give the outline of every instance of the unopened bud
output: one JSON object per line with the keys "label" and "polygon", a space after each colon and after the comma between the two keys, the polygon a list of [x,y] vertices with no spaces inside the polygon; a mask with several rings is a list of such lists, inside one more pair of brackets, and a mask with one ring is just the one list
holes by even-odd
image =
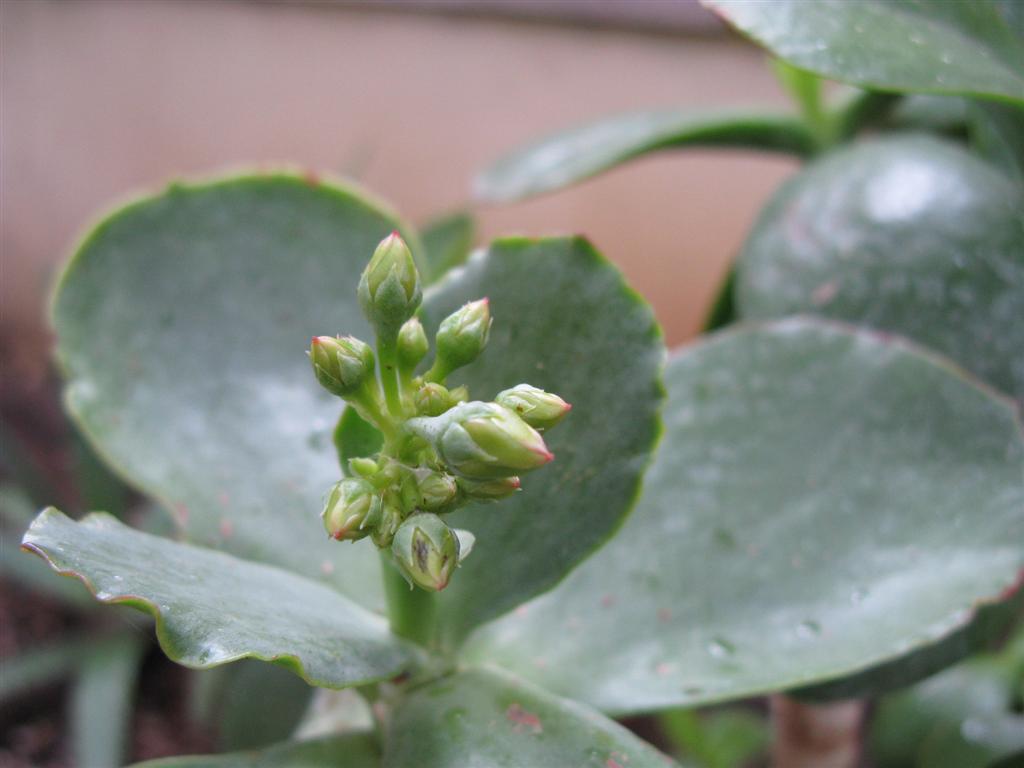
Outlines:
{"label": "unopened bud", "polygon": [[498,394],[494,401],[516,413],[531,426],[540,431],[552,428],[563,419],[571,408],[561,397],[524,383]]}
{"label": "unopened bud", "polygon": [[410,580],[426,590],[439,591],[446,587],[453,572],[459,561],[460,544],[455,532],[436,515],[428,513],[411,515],[400,526],[394,536],[391,548],[396,562]]}
{"label": "unopened bud", "polygon": [[329,535],[335,539],[357,540],[367,535],[370,531],[368,523],[375,515],[380,502],[379,497],[375,494],[373,486],[359,478],[346,478],[334,485],[330,492],[322,514],[323,523]]}
{"label": "unopened bud", "polygon": [[426,334],[419,319],[414,317],[406,321],[400,329],[398,339],[398,363],[400,370],[411,373],[422,360],[430,349]]}
{"label": "unopened bud", "polygon": [[367,478],[376,475],[379,470],[378,464],[375,460],[364,457],[358,457],[349,459],[348,464],[351,475]]}
{"label": "unopened bud", "polygon": [[474,401],[456,406],[441,416],[432,418],[414,418],[407,422],[408,429],[429,441],[453,473],[472,479],[485,479],[511,476],[540,467],[550,461],[553,457],[540,434],[510,410],[497,404]]}
{"label": "unopened bud", "polygon": [[410,250],[396,230],[378,245],[369,263],[362,274],[358,288],[359,301],[364,313],[379,334],[394,337],[400,327],[414,314],[422,299],[422,293],[419,274]]}
{"label": "unopened bud", "polygon": [[366,344],[352,336],[344,337],[319,336],[312,339],[309,355],[318,382],[333,394],[342,397],[353,395],[373,376],[375,363],[372,349]]}
{"label": "unopened bud", "polygon": [[436,336],[436,359],[433,370],[436,374],[432,378],[440,381],[452,371],[473,362],[486,346],[492,321],[488,302],[486,298],[465,305],[442,321]]}
{"label": "unopened bud", "polygon": [[420,496],[419,505],[422,509],[429,511],[436,511],[444,508],[454,500],[458,491],[455,478],[447,474],[426,470],[418,479],[418,487]]}
{"label": "unopened bud", "polygon": [[458,486],[465,498],[477,501],[492,501],[505,498],[517,492],[522,485],[518,476],[498,478],[487,480],[470,480],[463,478],[458,479]]}
{"label": "unopened bud", "polygon": [[426,416],[439,416],[455,405],[457,401],[452,396],[448,389],[439,383],[429,382],[421,386],[414,397],[414,402],[417,413]]}

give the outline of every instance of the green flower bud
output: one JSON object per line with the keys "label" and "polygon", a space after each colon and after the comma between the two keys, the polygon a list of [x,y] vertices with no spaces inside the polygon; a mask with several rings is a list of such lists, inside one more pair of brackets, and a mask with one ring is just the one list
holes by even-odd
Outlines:
{"label": "green flower bud", "polygon": [[456,401],[447,388],[440,384],[431,381],[421,386],[414,397],[414,405],[418,414],[429,416],[438,416],[445,412],[455,405]]}
{"label": "green flower bud", "polygon": [[467,304],[447,317],[440,325],[436,338],[436,358],[431,378],[435,380],[443,380],[451,371],[469,364],[476,359],[486,346],[492,321],[487,298]]}
{"label": "green flower bud", "polygon": [[458,479],[458,486],[465,498],[477,501],[492,501],[505,498],[517,492],[521,485],[520,478],[516,476],[475,481],[462,478]]}
{"label": "green flower bud", "polygon": [[398,339],[398,365],[401,370],[411,373],[422,360],[430,349],[426,334],[419,319],[414,317],[406,321],[400,329]]}
{"label": "green flower bud", "polygon": [[419,274],[410,251],[398,232],[394,231],[378,245],[359,282],[358,297],[365,315],[380,335],[394,337],[400,327],[414,314],[422,299],[422,293]]}
{"label": "green flower bud", "polygon": [[410,419],[406,425],[412,432],[426,439],[453,473],[472,479],[485,479],[511,476],[540,467],[550,461],[553,457],[540,434],[510,410],[497,404],[474,401],[458,405],[439,417]]}
{"label": "green flower bud", "polygon": [[339,338],[327,336],[319,336],[312,339],[309,355],[317,379],[321,385],[333,394],[342,397],[348,397],[358,392],[368,380],[372,379],[375,365],[373,352],[369,345],[351,336]]}
{"label": "green flower bud", "polygon": [[346,478],[334,485],[330,492],[322,514],[324,526],[330,536],[335,539],[358,540],[370,533],[369,522],[375,517],[380,504],[380,498],[376,494],[372,485],[361,479],[355,478]]}
{"label": "green flower bud", "polygon": [[498,394],[494,401],[515,412],[532,427],[540,431],[552,428],[561,421],[572,407],[556,395],[524,383]]}
{"label": "green flower bud", "polygon": [[469,400],[469,394],[468,387],[464,385],[459,386],[449,390],[450,395],[455,402],[455,404],[466,402]]}
{"label": "green flower bud", "polygon": [[399,527],[394,537],[391,548],[396,562],[407,577],[413,582],[426,590],[439,591],[446,587],[453,572],[459,561],[460,543],[456,533],[436,515],[427,513],[411,515]]}
{"label": "green flower bud", "polygon": [[422,509],[429,511],[436,511],[445,507],[455,500],[458,490],[455,479],[449,475],[429,470],[423,470],[418,478],[418,487],[420,496],[419,505]]}
{"label": "green flower bud", "polygon": [[386,501],[381,504],[379,513],[376,517],[371,537],[375,545],[379,548],[385,548],[391,546],[394,537],[402,521],[402,515],[400,509],[392,503]]}
{"label": "green flower bud", "polygon": [[369,478],[377,474],[379,470],[379,465],[375,460],[363,457],[349,459],[348,464],[351,475],[357,476],[365,478]]}

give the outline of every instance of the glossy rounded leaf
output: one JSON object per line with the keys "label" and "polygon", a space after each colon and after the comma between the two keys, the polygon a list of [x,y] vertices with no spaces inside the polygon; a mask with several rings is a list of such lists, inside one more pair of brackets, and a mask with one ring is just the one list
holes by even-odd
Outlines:
{"label": "glossy rounded leaf", "polygon": [[732,147],[785,152],[801,156],[810,155],[816,148],[815,139],[798,119],[784,115],[747,113],[698,115],[688,110],[640,111],[618,115],[556,134],[501,158],[476,178],[475,191],[478,198],[493,201],[511,201],[569,186],[644,154],[660,150],[689,147]]}
{"label": "glossy rounded leaf", "polygon": [[663,768],[676,764],[622,726],[577,703],[556,696],[505,673],[483,669],[466,669],[409,692],[398,704],[388,725],[382,768],[465,768],[469,766],[515,768]]}
{"label": "glossy rounded leaf", "polygon": [[975,95],[1024,102],[1024,44],[1013,32],[994,5],[986,0],[951,2],[944,0],[920,0],[911,3],[898,0],[783,0],[701,0],[707,7],[772,53],[793,65],[833,79],[879,90]]}
{"label": "glossy rounded leaf", "polygon": [[272,563],[332,584],[374,609],[383,606],[376,552],[367,544],[341,546],[327,539],[317,518],[325,491],[339,477],[331,432],[343,405],[317,385],[304,354],[312,335],[343,333],[373,338],[355,299],[359,276],[379,240],[398,225],[395,217],[349,190],[285,174],[233,178],[200,185],[173,185],[163,193],[126,206],[101,221],[82,242],[61,279],[53,307],[59,358],[68,379],[66,398],[72,415],[107,461],[132,483],[174,512],[188,539],[251,559]]}
{"label": "glossy rounded leaf", "polygon": [[916,135],[868,142],[837,152],[810,166],[783,186],[768,205],[748,239],[739,260],[736,299],[741,318],[760,319],[810,312],[904,335],[945,354],[1007,394],[1024,398],[1024,217],[1024,190],[986,163],[954,145]]}
{"label": "glossy rounded leaf", "polygon": [[95,513],[76,523],[51,507],[40,514],[24,537],[22,547],[45,558],[61,574],[76,577],[103,603],[131,605],[154,616],[159,643],[168,657],[189,667],[204,668],[245,658],[276,662],[296,673],[312,685],[344,687],[386,679],[407,670],[414,661],[413,649],[391,635],[383,619],[324,585],[274,567],[244,561],[227,554],[164,539],[129,528],[107,514]]}
{"label": "glossy rounded leaf", "polygon": [[664,353],[660,332],[648,305],[626,285],[620,273],[583,239],[560,238],[539,240],[511,239],[498,241],[432,289],[424,300],[424,322],[430,336],[443,318],[468,301],[488,296],[493,320],[489,343],[478,361],[452,376],[452,384],[468,384],[472,399],[489,400],[511,386],[525,382],[560,395],[573,406],[572,412],[544,438],[556,457],[550,464],[523,476],[521,492],[497,503],[474,505],[446,518],[453,527],[469,530],[477,537],[474,550],[439,597],[439,621],[448,646],[472,627],[553,586],[613,533],[632,507],[659,428],[658,412],[664,396],[660,379]]}
{"label": "glossy rounded leaf", "polygon": [[1024,439],[1012,405],[962,375],[945,360],[867,332],[808,319],[795,319],[722,333],[675,355],[665,373],[669,392],[663,441],[644,482],[643,498],[619,534],[556,589],[478,632],[467,644],[466,658],[500,663],[563,694],[617,713],[740,698],[842,678],[929,647],[970,622],[979,605],[1002,599],[1018,586],[1024,559]]}

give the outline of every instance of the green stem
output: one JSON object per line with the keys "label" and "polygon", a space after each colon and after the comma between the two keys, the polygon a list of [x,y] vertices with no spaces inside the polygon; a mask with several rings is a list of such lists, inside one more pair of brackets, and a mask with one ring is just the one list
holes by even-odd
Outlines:
{"label": "green stem", "polygon": [[397,376],[397,335],[387,337],[382,335],[378,339],[378,355],[380,363],[380,377],[388,409],[397,420],[404,417],[400,388]]}
{"label": "green stem", "polygon": [[392,630],[395,634],[427,647],[432,647],[434,640],[434,631],[436,615],[435,595],[420,588],[411,588],[394,563],[390,552],[381,549],[380,556],[389,618]]}

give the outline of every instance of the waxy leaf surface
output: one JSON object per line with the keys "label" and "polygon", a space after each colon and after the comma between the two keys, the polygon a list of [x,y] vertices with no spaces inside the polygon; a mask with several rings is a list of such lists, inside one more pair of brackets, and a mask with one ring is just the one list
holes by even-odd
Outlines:
{"label": "waxy leaf surface", "polygon": [[383,606],[377,555],[369,544],[343,545],[328,540],[318,519],[324,493],[340,474],[331,434],[343,404],[318,387],[304,353],[312,335],[343,333],[373,339],[355,298],[359,277],[378,241],[399,225],[392,215],[348,190],[285,174],[233,178],[203,185],[171,186],[162,194],[133,203],[104,219],[83,241],[62,277],[53,307],[59,358],[68,380],[66,398],[69,410],[93,444],[122,475],[174,512],[188,539],[250,559],[272,563],[330,583],[366,606]]}
{"label": "waxy leaf surface", "polygon": [[970,622],[976,609],[1017,589],[1024,564],[1024,440],[1012,404],[966,378],[945,360],[870,333],[815,320],[795,319],[724,332],[674,355],[668,366],[665,435],[645,480],[642,499],[620,533],[557,588],[474,634],[464,651],[468,659],[488,659],[564,694],[617,714],[738,698],[842,678],[931,646]]}
{"label": "waxy leaf surface", "polygon": [[156,618],[158,639],[166,655],[187,666],[201,668],[249,657],[276,662],[299,674],[311,684],[332,687],[351,686],[394,676],[408,668],[414,660],[413,650],[390,634],[385,621],[327,586],[274,567],[244,561],[227,554],[169,540],[133,530],[107,514],[94,514],[77,523],[51,507],[39,515],[26,534],[22,546],[46,558],[55,570],[81,579],[101,602],[133,605]]}
{"label": "waxy leaf surface", "polygon": [[682,110],[632,112],[615,116],[559,133],[501,158],[478,177],[475,183],[476,196],[493,201],[510,201],[562,188],[600,173],[638,156],[657,150],[688,147],[733,147],[785,152],[802,156],[813,153],[816,141],[798,119],[784,115],[746,113],[701,115]]}
{"label": "waxy leaf surface", "polygon": [[379,768],[379,752],[372,734],[354,733],[306,741],[286,742],[258,751],[246,751],[224,754],[174,757],[154,760],[136,764],[131,768]]}
{"label": "waxy leaf surface", "polygon": [[801,0],[701,0],[705,5],[752,39],[791,64],[839,81],[880,90],[974,95],[1024,102],[1024,46],[993,4],[987,1],[949,2],[942,0]]}
{"label": "waxy leaf surface", "polygon": [[553,695],[533,685],[503,673],[486,669],[467,669],[414,690],[397,705],[387,733],[382,764],[383,768],[558,768],[665,768],[676,764],[617,723],[580,704]]}
{"label": "waxy leaf surface", "polygon": [[786,183],[772,199],[749,237],[739,258],[736,299],[741,318],[762,319],[801,313],[814,313],[906,336],[947,355],[1006,394],[1024,399],[1024,190],[993,167],[952,144],[915,135],[869,142],[839,151],[814,164]]}
{"label": "waxy leaf surface", "polygon": [[451,382],[469,384],[472,399],[490,400],[505,388],[524,382],[558,394],[574,406],[564,421],[544,436],[556,459],[522,477],[522,491],[498,503],[475,505],[448,516],[450,525],[469,530],[476,536],[475,548],[440,597],[440,621],[448,645],[472,627],[553,586],[615,531],[632,507],[659,428],[658,412],[664,396],[660,379],[664,353],[661,337],[649,306],[626,286],[620,273],[582,239],[561,238],[542,240],[511,239],[498,241],[430,291],[425,300],[424,323],[431,335],[442,319],[468,301],[488,296],[493,320],[489,343],[478,361],[452,376]]}

